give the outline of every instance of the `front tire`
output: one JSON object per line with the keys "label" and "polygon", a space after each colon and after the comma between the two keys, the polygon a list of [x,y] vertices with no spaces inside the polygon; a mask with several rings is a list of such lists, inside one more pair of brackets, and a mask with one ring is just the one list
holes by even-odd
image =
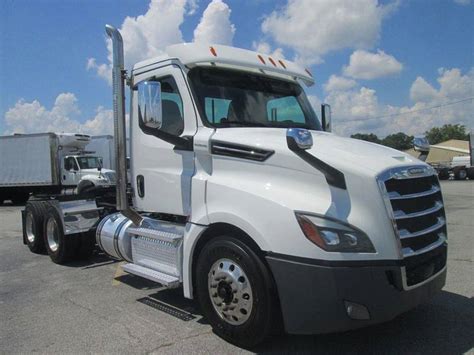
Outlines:
{"label": "front tire", "polygon": [[78,245],[78,238],[74,235],[65,235],[61,216],[57,208],[53,204],[49,204],[47,208],[46,214],[43,225],[44,241],[48,254],[53,262],[59,264],[63,264],[72,260],[75,255]]}
{"label": "front tire", "polygon": [[267,268],[251,248],[238,239],[228,236],[221,236],[210,241],[203,249],[198,258],[196,270],[196,280],[197,296],[204,315],[210,323],[216,334],[225,340],[238,346],[246,348],[252,347],[262,342],[272,329],[273,321],[277,312],[274,311],[277,303],[271,276]]}
{"label": "front tire", "polygon": [[95,187],[94,183],[88,180],[81,180],[78,185],[77,188],[77,193],[78,195],[87,194],[91,192],[95,189]]}

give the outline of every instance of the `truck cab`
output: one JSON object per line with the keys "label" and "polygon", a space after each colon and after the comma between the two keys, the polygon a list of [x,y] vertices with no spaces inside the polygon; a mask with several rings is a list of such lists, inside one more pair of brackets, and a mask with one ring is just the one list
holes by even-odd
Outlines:
{"label": "truck cab", "polygon": [[[323,105],[323,125],[309,102],[302,86],[314,83],[311,73],[291,62],[240,49],[216,45],[184,44],[168,47],[164,56],[135,65],[131,74],[131,141],[133,204],[138,212],[171,215],[186,221],[189,230],[202,229],[194,235],[190,233],[185,243],[182,275],[185,295],[193,297],[193,282],[199,282],[193,253],[209,230],[222,228],[228,233],[240,236],[263,255],[278,294],[286,330],[292,333],[322,333],[346,330],[389,319],[409,308],[444,285],[446,272],[446,223],[440,187],[434,171],[430,166],[402,152],[371,143],[340,137],[329,132],[330,111]],[[210,291],[213,308],[228,325],[238,325],[244,316],[219,307],[227,296],[223,285],[214,297]]]}
{"label": "truck cab", "polygon": [[79,185],[81,181],[91,181],[95,186],[108,187],[112,186],[115,182],[115,172],[112,170],[102,168],[102,158],[97,156],[89,155],[67,155],[63,158],[62,165],[62,186],[75,186]]}

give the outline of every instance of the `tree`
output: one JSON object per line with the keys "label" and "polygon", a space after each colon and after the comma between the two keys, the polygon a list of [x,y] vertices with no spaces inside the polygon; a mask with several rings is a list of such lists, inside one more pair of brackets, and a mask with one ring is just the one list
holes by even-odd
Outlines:
{"label": "tree", "polygon": [[381,143],[381,140],[375,134],[371,133],[369,134],[357,133],[350,136],[353,138],[362,140],[379,144]]}
{"label": "tree", "polygon": [[399,133],[389,135],[384,138],[381,143],[384,145],[401,151],[409,149],[413,147],[413,141],[414,137],[413,136],[409,136],[402,132],[397,132]]}
{"label": "tree", "polygon": [[468,140],[468,135],[466,131],[466,126],[459,124],[446,124],[441,127],[434,127],[424,133],[431,145],[432,144],[437,144],[451,139]]}

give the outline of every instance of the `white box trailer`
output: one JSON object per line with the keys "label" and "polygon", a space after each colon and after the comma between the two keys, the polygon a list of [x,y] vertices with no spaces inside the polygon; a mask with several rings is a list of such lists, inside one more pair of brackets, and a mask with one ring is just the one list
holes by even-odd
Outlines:
{"label": "white box trailer", "polygon": [[36,134],[19,134],[0,137],[0,204],[7,200],[11,200],[16,204],[26,202],[31,194],[59,194],[67,188],[71,190],[82,182],[90,186],[113,184],[114,179],[113,172],[105,169],[99,171],[97,167],[101,166],[100,157],[88,154],[85,150],[90,141],[90,136],[83,134],[73,134],[40,133]]}
{"label": "white box trailer", "polygon": [[59,185],[60,179],[57,167],[58,161],[59,143],[56,135],[51,133],[45,133],[43,134],[19,135],[0,137],[0,186],[4,187],[11,186],[38,186]]}

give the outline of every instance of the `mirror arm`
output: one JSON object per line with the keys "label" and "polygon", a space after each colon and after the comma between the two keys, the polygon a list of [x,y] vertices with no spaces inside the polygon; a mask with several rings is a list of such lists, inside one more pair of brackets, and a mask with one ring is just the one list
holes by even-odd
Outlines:
{"label": "mirror arm", "polygon": [[148,127],[144,124],[142,120],[139,120],[139,126],[145,134],[154,136],[167,142],[175,145],[174,150],[180,150],[193,151],[193,136],[188,136],[178,137],[163,131],[158,130],[154,128]]}

